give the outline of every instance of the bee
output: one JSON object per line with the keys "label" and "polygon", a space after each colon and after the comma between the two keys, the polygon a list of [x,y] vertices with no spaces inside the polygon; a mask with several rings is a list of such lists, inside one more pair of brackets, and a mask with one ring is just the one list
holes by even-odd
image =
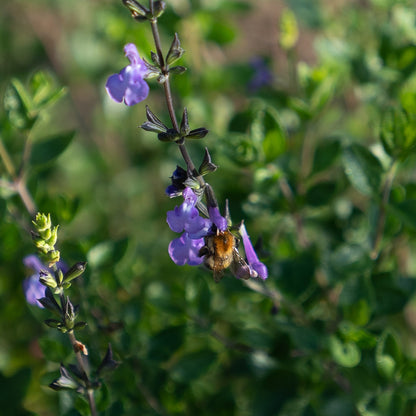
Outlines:
{"label": "bee", "polygon": [[238,240],[229,230],[221,231],[217,230],[215,234],[209,235],[204,238],[206,244],[199,250],[199,257],[204,256],[204,264],[213,271],[213,275],[215,282],[219,282],[223,278],[224,270],[229,267],[235,277],[247,280],[251,277],[257,277],[257,273],[251,269],[246,262],[241,256],[238,251]]}

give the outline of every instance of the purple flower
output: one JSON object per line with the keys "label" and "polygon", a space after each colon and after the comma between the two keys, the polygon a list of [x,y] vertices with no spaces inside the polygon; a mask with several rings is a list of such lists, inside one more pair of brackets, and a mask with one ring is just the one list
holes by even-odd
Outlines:
{"label": "purple flower", "polygon": [[249,90],[253,92],[257,91],[263,87],[270,86],[273,80],[272,74],[266,65],[265,61],[262,58],[258,57],[252,60],[250,64],[254,71],[254,74],[248,85]]}
{"label": "purple flower", "polygon": [[26,299],[29,304],[43,308],[39,301],[37,300],[44,297],[46,288],[40,283],[39,278],[39,274],[41,270],[47,270],[47,266],[46,268],[35,255],[31,255],[24,258],[23,262],[25,266],[33,270],[35,273],[23,281],[23,289]]}
{"label": "purple flower", "polygon": [[209,215],[210,219],[220,231],[224,231],[228,228],[228,224],[226,218],[222,217],[219,211],[218,207],[209,207],[208,210]]}
{"label": "purple flower", "polygon": [[268,271],[266,266],[261,262],[259,260],[248,235],[244,224],[242,224],[239,230],[242,238],[247,261],[251,269],[255,271],[261,279],[265,280],[268,276]]}
{"label": "purple flower", "polygon": [[206,235],[212,226],[212,222],[208,219],[199,216],[199,211],[195,206],[197,201],[197,197],[191,188],[186,188],[183,192],[184,201],[180,206],[176,206],[173,211],[168,211],[167,216],[167,222],[172,231],[179,232],[185,231],[189,236],[189,238],[198,239]]}
{"label": "purple flower", "polygon": [[203,257],[199,257],[199,252],[201,248],[204,244],[204,238],[194,239],[190,238],[187,233],[183,233],[180,237],[175,239],[170,242],[168,250],[170,256],[173,261],[178,265],[182,265],[187,264],[193,266],[201,264],[203,261]]}
{"label": "purple flower", "polygon": [[[34,274],[24,280],[22,284],[26,300],[29,304],[43,308],[38,299],[45,297],[45,292],[46,288],[39,280],[39,275],[42,270],[48,272],[53,273],[53,271],[42,263],[36,255],[29,255],[24,258],[23,262],[26,267],[33,270]],[[63,273],[67,272],[68,267],[64,262],[60,261],[57,263],[57,267],[60,268]]]}
{"label": "purple flower", "polygon": [[107,92],[112,99],[120,103],[124,101],[125,104],[129,106],[136,104],[144,100],[147,96],[149,92],[149,87],[143,78],[147,75],[147,70],[145,65],[139,54],[135,45],[129,42],[124,48],[125,54],[130,61],[130,65],[121,70],[119,74],[114,74],[109,77],[106,84],[106,88]]}

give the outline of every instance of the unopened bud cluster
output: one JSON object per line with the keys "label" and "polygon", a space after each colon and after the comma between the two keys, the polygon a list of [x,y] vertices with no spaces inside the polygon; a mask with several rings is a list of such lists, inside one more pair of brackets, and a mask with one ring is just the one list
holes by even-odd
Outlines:
{"label": "unopened bud cluster", "polygon": [[53,227],[51,221],[50,214],[46,215],[38,212],[34,221],[32,221],[35,231],[32,235],[33,240],[35,245],[40,252],[43,256],[47,263],[50,268],[60,260],[60,252],[54,248],[57,241],[57,234],[59,226]]}

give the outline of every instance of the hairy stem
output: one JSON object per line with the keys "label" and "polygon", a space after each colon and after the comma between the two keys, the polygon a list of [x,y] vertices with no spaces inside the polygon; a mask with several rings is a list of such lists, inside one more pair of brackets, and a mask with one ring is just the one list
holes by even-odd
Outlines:
{"label": "hairy stem", "polygon": [[[157,19],[150,20],[156,51],[160,62],[162,73],[167,77],[163,84],[166,102],[173,128],[178,132],[180,131],[179,125],[175,113],[170,83],[168,66],[165,64],[163,56],[158,28]],[[205,182],[203,178],[197,170],[187,150],[184,140],[181,140],[178,144],[179,148],[188,170],[198,181],[201,186],[205,186]],[[153,13],[153,1],[150,0],[150,9]]]}
{"label": "hairy stem", "polygon": [[97,416],[97,412],[94,397],[94,391],[92,387],[92,383],[90,381],[88,373],[89,373],[80,350],[79,343],[76,338],[73,329],[67,333],[74,351],[78,365],[79,369],[83,375],[84,380],[85,378],[86,390],[86,397],[88,401],[91,413],[91,416]]}

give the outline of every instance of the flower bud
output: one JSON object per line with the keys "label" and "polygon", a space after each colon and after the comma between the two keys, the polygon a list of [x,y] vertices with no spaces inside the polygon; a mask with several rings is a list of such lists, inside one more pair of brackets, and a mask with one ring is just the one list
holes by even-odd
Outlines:
{"label": "flower bud", "polygon": [[85,271],[87,262],[78,262],[69,269],[65,274],[63,278],[64,283],[68,283],[70,282],[79,276]]}
{"label": "flower bud", "polygon": [[183,55],[185,51],[181,47],[179,38],[176,32],[174,38],[174,39],[167,54],[166,59],[167,64],[169,65],[173,63],[179,59]]}
{"label": "flower bud", "polygon": [[52,289],[54,289],[57,287],[57,283],[55,277],[51,274],[47,272],[42,270],[40,273],[39,278],[39,280],[43,285]]}
{"label": "flower bud", "polygon": [[55,390],[70,389],[74,390],[78,389],[79,385],[74,379],[65,367],[61,364],[60,371],[60,377],[52,382],[49,386],[50,387]]}
{"label": "flower bud", "polygon": [[46,215],[41,213],[37,213],[35,220],[31,222],[34,224],[36,230],[39,232],[45,231],[45,230],[50,228],[51,226],[51,221],[50,214]]}
{"label": "flower bud", "polygon": [[155,1],[153,4],[153,17],[156,18],[160,17],[163,13],[166,7],[166,3],[163,1]]}

